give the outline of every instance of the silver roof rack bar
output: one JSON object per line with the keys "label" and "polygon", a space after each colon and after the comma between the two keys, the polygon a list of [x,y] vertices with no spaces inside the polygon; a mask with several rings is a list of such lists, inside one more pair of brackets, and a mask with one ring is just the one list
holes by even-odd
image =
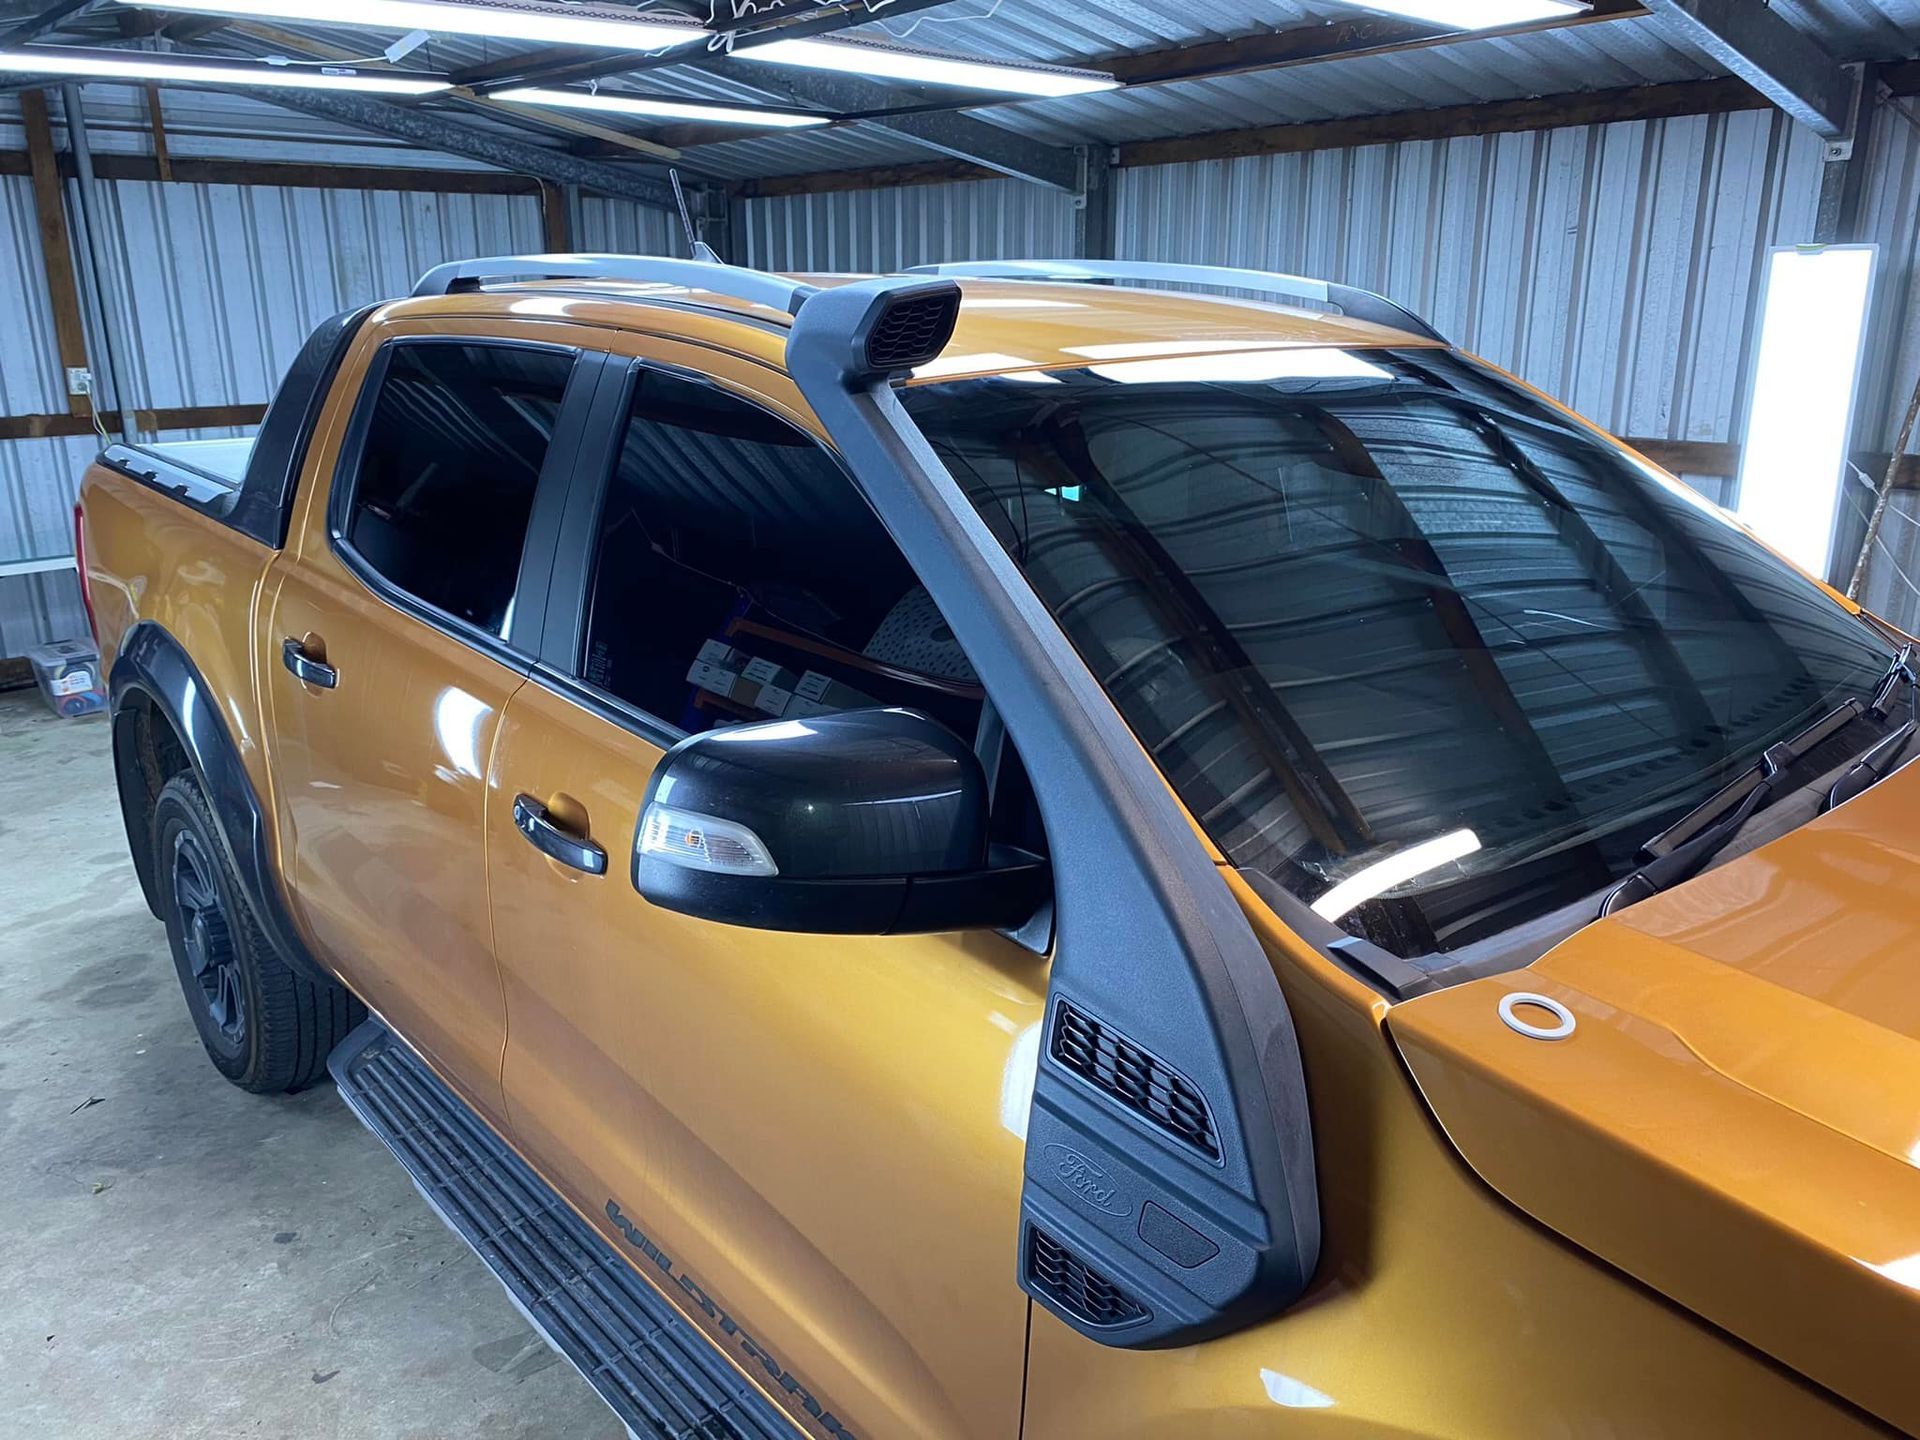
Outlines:
{"label": "silver roof rack bar", "polygon": [[477,288],[483,281],[564,279],[617,280],[682,286],[794,313],[817,287],[770,273],[722,263],[665,257],[586,253],[507,255],[476,258],[445,263],[424,272],[411,293],[416,297],[441,295]]}
{"label": "silver roof rack bar", "polygon": [[1383,296],[1362,289],[1294,275],[1241,268],[1129,260],[1036,259],[1028,260],[965,262],[910,267],[909,273],[965,278],[1084,282],[1131,280],[1249,290],[1335,309],[1342,315],[1444,343],[1446,338],[1419,316]]}

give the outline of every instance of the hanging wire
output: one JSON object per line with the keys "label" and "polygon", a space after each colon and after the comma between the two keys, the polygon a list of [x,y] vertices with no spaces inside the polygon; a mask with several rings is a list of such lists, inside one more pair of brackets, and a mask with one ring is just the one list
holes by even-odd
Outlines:
{"label": "hanging wire", "polygon": [[[1920,588],[1880,535],[1874,535],[1873,545],[1902,584],[1916,599],[1920,599]],[[1858,467],[1849,462],[1847,467],[1859,484],[1877,492],[1877,487]],[[1920,519],[1910,515],[1890,503],[1883,513],[1892,513],[1916,528],[1920,528]],[[1842,487],[1848,502],[1865,522],[1871,517],[1847,487]]]}

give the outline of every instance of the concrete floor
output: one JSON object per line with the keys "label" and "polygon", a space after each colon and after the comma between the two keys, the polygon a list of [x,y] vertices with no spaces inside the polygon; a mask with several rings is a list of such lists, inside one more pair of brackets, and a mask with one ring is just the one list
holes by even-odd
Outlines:
{"label": "concrete floor", "polygon": [[252,1097],[227,1084],[205,1058],[179,992],[162,927],[147,913],[125,849],[103,719],[56,720],[33,690],[0,695],[0,1417],[4,1434],[55,1437],[586,1437],[607,1440],[625,1433],[577,1374],[543,1345],[474,1256],[427,1210],[398,1166],[324,1084],[292,1097]]}

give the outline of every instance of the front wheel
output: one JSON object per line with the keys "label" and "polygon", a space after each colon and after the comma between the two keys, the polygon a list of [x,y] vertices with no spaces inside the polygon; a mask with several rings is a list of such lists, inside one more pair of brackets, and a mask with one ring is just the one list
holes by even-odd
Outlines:
{"label": "front wheel", "polygon": [[207,804],[192,776],[181,775],[168,782],[156,799],[152,822],[160,907],[176,969],[189,1010],[210,1059],[228,1080],[253,1093],[296,1091],[323,1075],[327,1053],[364,1017],[364,1010],[337,984],[312,982],[286,967],[259,929],[247,894],[227,855]]}

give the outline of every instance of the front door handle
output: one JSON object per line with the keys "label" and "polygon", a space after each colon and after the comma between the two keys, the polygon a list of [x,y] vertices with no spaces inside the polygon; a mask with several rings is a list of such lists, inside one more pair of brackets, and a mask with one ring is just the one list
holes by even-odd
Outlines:
{"label": "front door handle", "polygon": [[549,857],[565,865],[592,875],[604,875],[607,867],[607,852],[599,844],[571,833],[554,822],[545,806],[528,794],[517,794],[513,803],[513,816],[516,827],[523,837]]}
{"label": "front door handle", "polygon": [[322,688],[336,688],[339,671],[324,660],[324,652],[317,656],[312,653],[307,639],[288,637],[283,640],[282,655],[284,666],[301,681]]}

